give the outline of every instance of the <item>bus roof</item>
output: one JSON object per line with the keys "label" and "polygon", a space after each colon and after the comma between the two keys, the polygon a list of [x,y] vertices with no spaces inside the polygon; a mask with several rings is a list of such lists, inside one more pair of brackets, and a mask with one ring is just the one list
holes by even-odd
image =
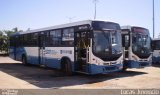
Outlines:
{"label": "bus roof", "polygon": [[[59,25],[49,27],[37,29],[25,31],[26,32],[22,32],[19,34],[25,34],[30,33],[43,31],[55,29],[65,28],[75,26],[87,24],[91,25],[92,21],[97,21],[108,22],[110,21],[98,20],[84,20],[82,21],[81,21],[70,23]],[[111,22],[109,23],[113,23],[115,22]]]}
{"label": "bus roof", "polygon": [[[126,26],[121,26],[121,29],[123,30],[127,30],[125,29],[131,30],[128,32],[134,32],[132,31],[139,33],[148,33],[146,34],[150,35],[150,33],[148,29],[143,27],[136,26],[132,26],[128,25]],[[133,29],[134,29],[134,30],[133,31]],[[124,31],[122,31],[122,32],[123,32]]]}
{"label": "bus roof", "polygon": [[125,25],[127,26],[121,26],[121,29],[129,29],[130,30],[135,27],[136,28],[140,28],[148,30],[148,29],[143,27],[135,26]]}
{"label": "bus roof", "polygon": [[10,37],[20,35],[20,32],[17,32],[12,34],[11,33]]}

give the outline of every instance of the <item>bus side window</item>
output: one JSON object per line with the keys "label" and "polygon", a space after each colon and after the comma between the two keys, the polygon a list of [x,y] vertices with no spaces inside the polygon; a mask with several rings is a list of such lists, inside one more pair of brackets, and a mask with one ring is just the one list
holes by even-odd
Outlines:
{"label": "bus side window", "polygon": [[27,35],[23,35],[23,45],[26,46],[27,46]]}
{"label": "bus side window", "polygon": [[35,47],[38,46],[38,33],[33,33],[29,36],[31,36],[30,45]]}
{"label": "bus side window", "polygon": [[62,41],[62,45],[67,46],[73,46],[74,44],[74,29],[72,28],[67,28],[69,29],[65,29],[63,30]]}
{"label": "bus side window", "polygon": [[58,46],[61,46],[61,37],[62,39],[61,34],[61,30],[53,30],[55,31],[50,31],[50,45],[52,46],[56,46],[54,47]]}
{"label": "bus side window", "polygon": [[22,47],[23,45],[23,37],[24,36],[20,35],[19,42],[19,46]]}
{"label": "bus side window", "polygon": [[29,47],[32,46],[32,34],[27,34],[27,39],[28,41],[27,42]]}
{"label": "bus side window", "polygon": [[50,45],[50,32],[46,32],[45,39],[45,43],[46,47],[49,47]]}
{"label": "bus side window", "polygon": [[15,47],[19,47],[19,36],[16,36],[15,39]]}
{"label": "bus side window", "polygon": [[14,37],[10,37],[10,46],[15,47],[15,37],[13,36]]}

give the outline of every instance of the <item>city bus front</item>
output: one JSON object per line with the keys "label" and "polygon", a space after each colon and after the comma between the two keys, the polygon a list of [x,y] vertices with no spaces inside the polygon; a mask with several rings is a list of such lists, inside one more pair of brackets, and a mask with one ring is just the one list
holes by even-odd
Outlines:
{"label": "city bus front", "polygon": [[139,67],[143,67],[150,66],[152,62],[151,46],[151,39],[149,33],[149,31],[147,29],[138,27],[132,27],[132,54],[133,52],[132,59],[135,61],[133,62],[137,62],[139,63]]}
{"label": "city bus front", "polygon": [[96,21],[94,22],[92,22],[92,26],[93,30],[92,33],[93,35],[91,48],[92,51],[90,55],[91,63],[90,67],[91,69],[91,73],[95,74],[96,73],[105,73],[117,71],[121,70],[123,66],[123,61],[122,63],[123,58],[122,53],[121,36],[121,32],[119,24],[114,23],[110,22],[106,22]]}

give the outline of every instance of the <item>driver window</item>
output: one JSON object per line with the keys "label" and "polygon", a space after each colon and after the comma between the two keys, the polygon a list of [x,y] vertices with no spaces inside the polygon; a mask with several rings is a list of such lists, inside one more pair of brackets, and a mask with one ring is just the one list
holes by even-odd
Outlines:
{"label": "driver window", "polygon": [[112,44],[116,44],[116,37],[114,32],[112,35]]}

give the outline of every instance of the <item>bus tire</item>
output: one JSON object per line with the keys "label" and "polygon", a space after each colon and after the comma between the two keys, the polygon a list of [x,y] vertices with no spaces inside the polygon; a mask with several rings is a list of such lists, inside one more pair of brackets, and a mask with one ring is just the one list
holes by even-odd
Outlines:
{"label": "bus tire", "polygon": [[71,61],[67,58],[63,59],[62,58],[61,65],[61,70],[64,74],[68,76],[73,75]]}
{"label": "bus tire", "polygon": [[124,72],[127,71],[127,67],[123,67],[122,71]]}
{"label": "bus tire", "polygon": [[29,64],[27,64],[27,60],[26,56],[23,55],[22,58],[22,64],[27,65]]}

